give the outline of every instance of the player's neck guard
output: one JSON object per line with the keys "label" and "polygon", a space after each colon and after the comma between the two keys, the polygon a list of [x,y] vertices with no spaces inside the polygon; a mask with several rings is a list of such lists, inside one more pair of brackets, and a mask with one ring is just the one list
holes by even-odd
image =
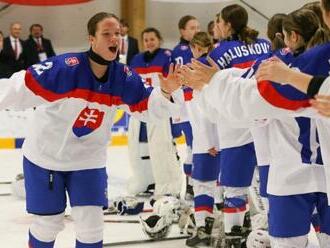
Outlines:
{"label": "player's neck guard", "polygon": [[113,61],[109,61],[104,59],[99,55],[95,53],[92,49],[91,47],[89,51],[88,50],[88,55],[90,59],[94,61],[96,63],[102,65],[108,65]]}

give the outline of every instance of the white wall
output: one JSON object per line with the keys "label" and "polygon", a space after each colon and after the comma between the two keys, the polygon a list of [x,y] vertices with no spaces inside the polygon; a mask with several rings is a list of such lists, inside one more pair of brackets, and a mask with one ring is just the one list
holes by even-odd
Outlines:
{"label": "white wall", "polygon": [[119,16],[120,12],[120,0],[95,0],[87,3],[62,6],[41,7],[29,6],[12,5],[8,8],[0,13],[0,29],[8,36],[10,23],[17,21],[21,22],[23,26],[22,39],[26,39],[29,33],[28,29],[32,23],[41,23],[44,27],[44,36],[51,39],[57,54],[70,51],[80,51],[88,48],[87,37],[87,23],[90,17],[96,13],[101,11],[112,12]]}
{"label": "white wall", "polygon": [[[228,1],[223,1],[219,0],[218,3],[207,3],[207,1],[198,3],[183,3],[161,2],[154,0],[147,0],[146,13],[147,18],[146,25],[159,28],[164,38],[164,47],[172,48],[178,41],[179,34],[177,26],[180,17],[189,14],[196,16],[200,21],[202,30],[206,31],[208,22],[213,19],[216,13],[220,12],[222,8],[230,4],[236,3],[241,5],[247,9],[249,16],[249,26],[254,28],[260,32],[260,36],[266,37],[267,20],[265,19],[238,0]],[[314,0],[244,0],[249,4],[270,18],[274,14],[279,12],[288,13],[300,7],[304,4]]]}
{"label": "white wall", "polygon": [[[67,6],[45,7],[33,7],[13,5],[4,11],[0,12],[0,30],[4,31],[5,35],[8,35],[9,24],[14,21],[20,21],[23,25],[23,36],[25,39],[28,35],[28,28],[33,23],[42,23],[45,29],[45,37],[51,38],[57,53],[72,51],[80,51],[88,47],[86,25],[89,18],[97,12],[102,11],[113,12],[119,16],[120,12],[120,4],[121,0],[95,0],[87,3]],[[232,1],[228,0],[224,2],[220,0],[216,3],[208,3],[200,1],[202,3],[178,3],[160,2],[153,0],[146,0],[146,25],[159,28],[164,38],[164,47],[172,48],[178,41],[179,34],[178,32],[177,23],[181,16],[188,14],[196,16],[200,21],[203,30],[206,30],[207,23],[225,6],[229,4],[236,3],[240,4],[248,10],[249,14],[249,26],[250,26],[260,31],[261,36],[265,37],[267,21],[259,15],[254,12],[238,0]],[[276,13],[282,12],[287,13],[313,0],[244,0],[269,17]],[[4,5],[0,3],[0,7]]]}

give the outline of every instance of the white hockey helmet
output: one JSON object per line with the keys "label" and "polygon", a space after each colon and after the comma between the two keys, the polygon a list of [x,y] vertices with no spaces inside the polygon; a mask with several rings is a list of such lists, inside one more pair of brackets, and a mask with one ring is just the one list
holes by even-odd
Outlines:
{"label": "white hockey helmet", "polygon": [[152,239],[160,239],[164,238],[168,235],[171,224],[171,223],[168,222],[164,216],[156,215],[158,214],[154,214],[152,215],[151,215],[145,219],[143,219],[140,215],[140,222],[142,226],[142,228],[145,234]]}
{"label": "white hockey helmet", "polygon": [[253,230],[248,236],[246,244],[247,248],[271,248],[270,239],[270,237],[267,231],[263,230]]}
{"label": "white hockey helmet", "polygon": [[175,197],[171,196],[164,196],[154,202],[153,207],[153,211],[154,213],[165,217],[169,223],[176,222],[178,222],[180,215],[181,208],[181,204],[180,200]]}
{"label": "white hockey helmet", "polygon": [[112,211],[118,214],[119,215],[136,215],[142,212],[144,207],[144,202],[141,202],[137,199],[138,198],[126,196],[128,197],[119,197],[109,204],[109,209],[110,213]]}

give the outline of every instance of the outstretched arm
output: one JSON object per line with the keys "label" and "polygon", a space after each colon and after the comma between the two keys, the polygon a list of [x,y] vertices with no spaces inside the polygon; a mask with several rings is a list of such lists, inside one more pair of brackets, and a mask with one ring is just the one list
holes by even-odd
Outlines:
{"label": "outstretched arm", "polygon": [[10,78],[6,78],[0,79],[0,110],[6,109],[19,110],[24,110],[28,108],[35,107],[48,102],[47,100],[36,94],[30,86],[29,82],[31,77],[28,71],[22,71],[13,74]]}
{"label": "outstretched arm", "polygon": [[[298,71],[294,69],[290,68],[280,60],[275,57],[271,59],[262,63],[259,68],[256,74],[257,81],[269,80],[281,83],[286,83],[291,85],[301,91],[305,93],[309,96],[314,99],[310,100],[311,106],[318,111],[319,114],[326,117],[330,117],[330,95],[317,95],[326,79],[326,77],[312,76]],[[321,91],[326,91],[327,85],[325,85],[330,83],[326,83]]]}
{"label": "outstretched arm", "polygon": [[256,74],[256,79],[259,81],[267,80],[272,81],[279,83],[285,84],[289,84],[301,91],[307,93],[308,88],[309,84],[313,77],[310,75],[301,72],[291,68],[283,62],[277,57],[273,57],[273,58],[263,61],[260,65]]}

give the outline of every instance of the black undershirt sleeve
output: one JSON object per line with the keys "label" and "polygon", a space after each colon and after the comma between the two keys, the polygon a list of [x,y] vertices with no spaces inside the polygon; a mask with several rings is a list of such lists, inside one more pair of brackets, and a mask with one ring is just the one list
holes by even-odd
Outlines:
{"label": "black undershirt sleeve", "polygon": [[318,95],[319,90],[321,87],[323,83],[327,77],[323,76],[314,76],[311,80],[308,86],[307,93],[307,95],[311,98],[313,98],[317,93]]}

